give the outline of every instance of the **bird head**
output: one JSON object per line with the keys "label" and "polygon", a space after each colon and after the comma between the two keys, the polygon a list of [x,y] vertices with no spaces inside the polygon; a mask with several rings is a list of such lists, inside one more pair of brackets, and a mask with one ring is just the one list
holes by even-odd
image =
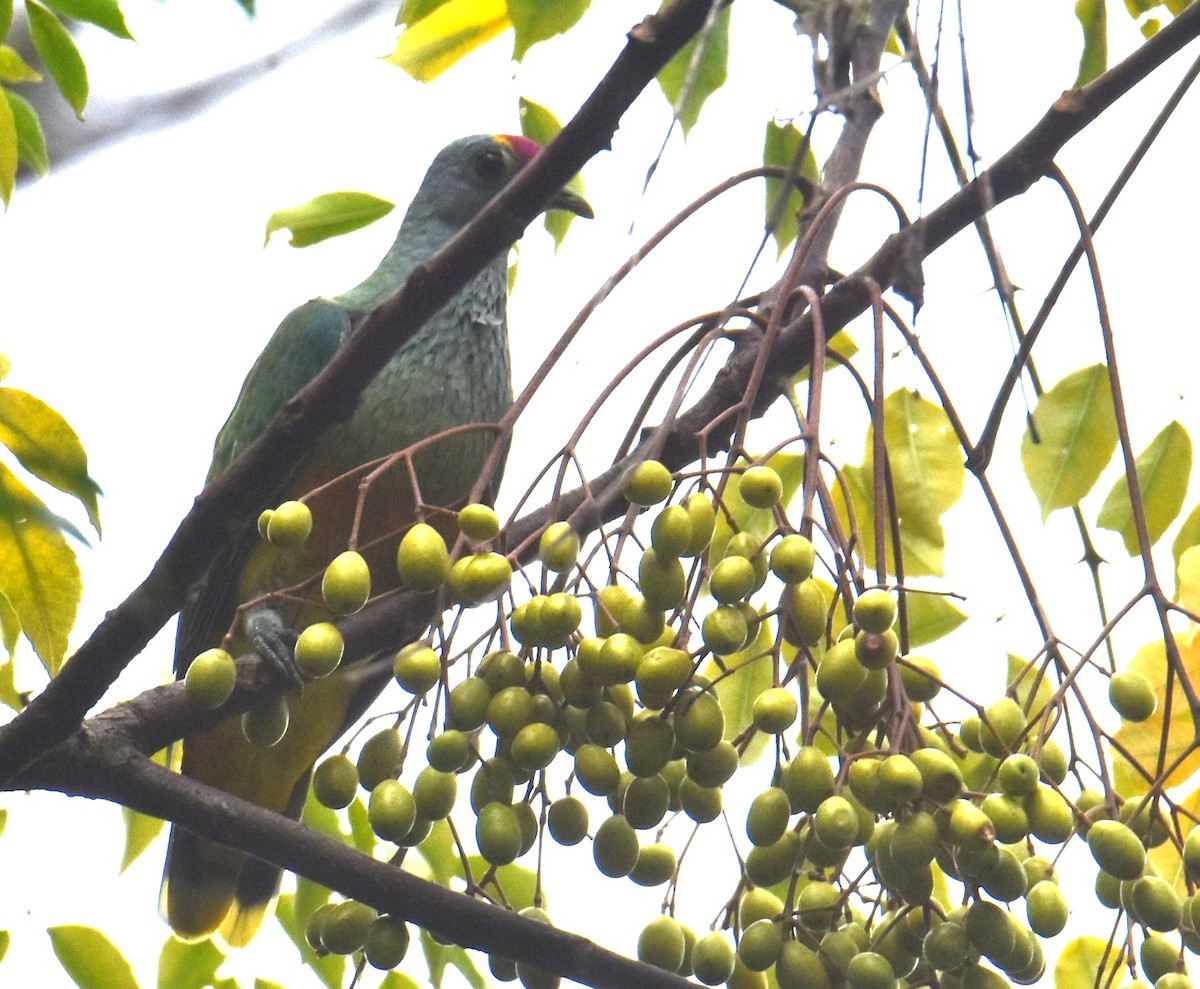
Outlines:
{"label": "bird head", "polygon": [[[434,159],[413,202],[410,212],[419,211],[455,228],[464,226],[527,164],[542,150],[538,143],[526,137],[509,135],[474,135],[456,140],[443,149]],[[546,210],[566,210],[587,218],[594,216],[591,207],[580,195],[564,186],[547,205]]]}

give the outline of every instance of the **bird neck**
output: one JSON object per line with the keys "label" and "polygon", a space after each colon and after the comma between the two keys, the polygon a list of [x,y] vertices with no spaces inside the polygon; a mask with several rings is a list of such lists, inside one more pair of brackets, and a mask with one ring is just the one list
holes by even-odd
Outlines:
{"label": "bird neck", "polygon": [[[425,215],[415,216],[411,210],[402,224],[396,239],[373,273],[357,286],[336,297],[336,301],[344,306],[354,315],[364,314],[398,291],[416,267],[427,260],[456,234],[460,228],[451,226]],[[498,265],[502,262],[499,256],[493,263]]]}

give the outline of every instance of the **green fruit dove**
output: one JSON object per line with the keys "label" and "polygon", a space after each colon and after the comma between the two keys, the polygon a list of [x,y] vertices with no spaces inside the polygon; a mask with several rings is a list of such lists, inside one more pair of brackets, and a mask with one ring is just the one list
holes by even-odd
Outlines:
{"label": "green fruit dove", "polygon": [[[418,520],[417,505],[459,509],[475,483],[496,435],[487,429],[463,431],[423,447],[412,456],[412,475],[402,462],[374,479],[359,513],[355,512],[362,466],[466,424],[498,422],[512,403],[506,319],[507,258],[499,254],[404,345],[364,391],[353,417],[325,433],[276,494],[275,504],[303,496],[312,514],[312,534],[298,544],[262,538],[253,523],[214,564],[181,610],[175,653],[176,675],[183,676],[194,657],[220,645],[237,655],[253,650],[285,666],[298,687],[292,652],[298,630],[332,618],[317,590],[301,599],[263,597],[321,572],[340,552],[358,548],[370,566],[373,594],[397,587],[396,548],[402,532]],[[217,438],[209,479],[216,477],[259,436],[288,399],[315,377],[374,308],[401,288],[410,273],[462,229],[541,149],[524,137],[480,135],[455,140],[435,157],[388,253],[367,280],[341,296],[310,300],[286,316],[249,372],[233,410]],[[368,706],[387,680],[362,674],[363,664],[350,664],[287,694],[290,720],[281,740],[267,749],[247,742],[239,717],[183,740],[183,774],[246,800],[297,818],[304,804],[314,762]],[[179,937],[194,941],[217,933],[230,946],[245,945],[254,935],[278,892],[281,875],[276,867],[173,827],[166,862],[161,908]],[[581,197],[565,188],[546,206],[590,218],[592,210]],[[429,518],[455,536],[452,512]]]}

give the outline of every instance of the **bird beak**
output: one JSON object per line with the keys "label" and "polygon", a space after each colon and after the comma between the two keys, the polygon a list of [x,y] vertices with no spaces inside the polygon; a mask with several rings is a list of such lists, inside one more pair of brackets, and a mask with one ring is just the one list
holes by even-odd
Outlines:
{"label": "bird beak", "polygon": [[594,218],[594,213],[589,203],[579,194],[568,187],[564,187],[551,199],[546,208],[548,210],[563,210],[571,212],[581,217],[589,219]]}

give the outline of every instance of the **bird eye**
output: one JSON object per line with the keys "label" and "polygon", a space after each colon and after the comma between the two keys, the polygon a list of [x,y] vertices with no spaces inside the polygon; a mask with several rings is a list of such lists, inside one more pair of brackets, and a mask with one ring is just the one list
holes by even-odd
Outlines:
{"label": "bird eye", "polygon": [[503,174],[505,165],[502,153],[496,149],[488,149],[479,154],[476,158],[474,163],[475,169],[480,178],[493,182]]}

